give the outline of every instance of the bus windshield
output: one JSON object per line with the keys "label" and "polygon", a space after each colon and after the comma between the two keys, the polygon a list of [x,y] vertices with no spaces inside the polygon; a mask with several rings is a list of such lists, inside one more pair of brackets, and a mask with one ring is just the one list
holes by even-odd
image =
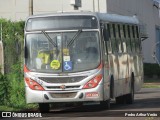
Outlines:
{"label": "bus windshield", "polygon": [[98,32],[94,31],[85,31],[79,30],[81,31],[69,32],[46,32],[42,31],[41,33],[37,33],[27,34],[26,37],[26,41],[27,55],[26,62],[25,62],[27,66],[31,71],[52,73],[71,72],[75,72],[93,69],[97,67],[100,63],[100,59],[99,40],[99,36]]}

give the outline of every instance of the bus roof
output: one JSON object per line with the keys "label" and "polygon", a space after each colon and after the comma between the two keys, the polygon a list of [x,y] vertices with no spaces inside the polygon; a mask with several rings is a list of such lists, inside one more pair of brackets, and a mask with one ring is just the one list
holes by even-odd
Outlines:
{"label": "bus roof", "polygon": [[38,17],[45,17],[60,16],[75,16],[79,15],[94,16],[98,18],[96,19],[102,20],[100,21],[111,22],[122,23],[135,24],[139,24],[139,22],[136,16],[126,16],[115,14],[102,13],[96,12],[59,12],[50,14],[45,14],[37,15],[29,16],[28,19]]}

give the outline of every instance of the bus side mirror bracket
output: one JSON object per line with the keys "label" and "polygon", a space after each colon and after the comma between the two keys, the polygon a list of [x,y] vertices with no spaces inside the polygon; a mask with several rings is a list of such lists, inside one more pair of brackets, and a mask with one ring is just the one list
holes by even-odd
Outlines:
{"label": "bus side mirror bracket", "polygon": [[147,39],[148,37],[147,36],[143,36],[142,38],[141,36],[141,41],[143,41]]}

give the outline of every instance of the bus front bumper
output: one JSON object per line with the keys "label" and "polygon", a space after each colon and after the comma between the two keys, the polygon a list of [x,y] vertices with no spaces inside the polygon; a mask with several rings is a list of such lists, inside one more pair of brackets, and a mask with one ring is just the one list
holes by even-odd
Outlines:
{"label": "bus front bumper", "polygon": [[75,90],[65,91],[66,90],[62,91],[40,91],[32,90],[28,87],[25,87],[26,91],[26,102],[29,103],[44,103],[61,102],[83,102],[88,101],[86,102],[90,101],[92,102],[103,101],[103,89],[102,85],[98,85],[96,88],[88,89]]}

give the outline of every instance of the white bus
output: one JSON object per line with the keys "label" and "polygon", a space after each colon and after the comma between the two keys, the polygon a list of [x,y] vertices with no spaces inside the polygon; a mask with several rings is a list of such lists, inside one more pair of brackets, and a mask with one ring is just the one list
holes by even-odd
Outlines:
{"label": "white bus", "polygon": [[139,90],[143,83],[143,66],[141,48],[141,41],[139,29],[139,22],[136,17],[132,17],[110,14],[86,12],[77,12],[75,13],[59,13],[31,16],[26,20],[25,29],[25,53],[24,74],[26,97],[27,103],[38,103],[41,112],[48,112],[50,108],[50,103],[90,103],[100,103],[103,107],[110,108],[110,99],[115,98],[117,103],[126,103],[131,104],[134,100],[134,92]]}

